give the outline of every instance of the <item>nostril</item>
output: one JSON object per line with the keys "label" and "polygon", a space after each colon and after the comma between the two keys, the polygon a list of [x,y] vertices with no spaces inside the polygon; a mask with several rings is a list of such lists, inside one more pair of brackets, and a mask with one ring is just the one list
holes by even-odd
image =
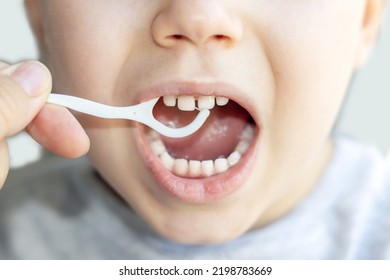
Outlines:
{"label": "nostril", "polygon": [[169,48],[188,43],[198,47],[204,44],[218,42],[220,46],[227,47],[231,47],[241,39],[243,28],[241,20],[235,13],[228,10],[222,3],[224,1],[193,1],[190,5],[188,1],[170,1],[169,5],[158,13],[154,19],[152,25],[152,35],[155,42],[160,46]]}
{"label": "nostril", "polygon": [[184,36],[179,34],[175,34],[167,37],[171,37],[173,39],[178,40],[182,40]]}
{"label": "nostril", "polygon": [[[222,42],[230,42],[231,40],[232,39],[228,36],[221,34],[216,34],[209,37],[209,38],[205,40],[205,42],[209,41]],[[174,34],[164,37],[173,44],[176,41],[188,41],[192,42],[191,39],[190,39],[184,35],[180,34]]]}
{"label": "nostril", "polygon": [[211,36],[209,40],[216,42],[220,44],[225,44],[227,46],[232,45],[230,44],[234,43],[234,39],[232,37],[222,34],[217,34],[212,36]]}
{"label": "nostril", "polygon": [[166,36],[164,42],[165,40],[165,46],[173,46],[180,43],[180,42],[187,41],[192,41],[189,38],[184,35],[180,34],[174,34]]}
{"label": "nostril", "polygon": [[214,34],[214,39],[219,41],[224,40],[230,39],[228,37],[228,36],[221,34],[216,34],[215,36]]}

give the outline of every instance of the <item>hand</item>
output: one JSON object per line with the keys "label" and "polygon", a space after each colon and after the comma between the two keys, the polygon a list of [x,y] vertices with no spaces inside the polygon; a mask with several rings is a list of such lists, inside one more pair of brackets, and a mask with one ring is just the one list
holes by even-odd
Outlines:
{"label": "hand", "polygon": [[81,156],[87,152],[89,148],[89,140],[85,132],[77,121],[67,109],[60,107],[46,104],[46,100],[51,91],[52,83],[51,75],[48,69],[42,63],[30,61],[12,65],[10,65],[0,62],[0,188],[4,184],[9,168],[9,153],[6,139],[11,136],[25,129],[36,141],[53,152],[64,157],[73,158]]}

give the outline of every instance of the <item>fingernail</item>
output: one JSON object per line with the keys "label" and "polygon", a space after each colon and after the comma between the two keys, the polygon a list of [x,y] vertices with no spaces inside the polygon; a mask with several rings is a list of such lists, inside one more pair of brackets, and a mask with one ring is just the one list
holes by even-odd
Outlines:
{"label": "fingernail", "polygon": [[48,76],[46,71],[41,64],[34,62],[26,62],[22,64],[13,72],[11,76],[26,93],[28,95],[32,97],[38,96],[42,90],[44,85],[47,81]]}

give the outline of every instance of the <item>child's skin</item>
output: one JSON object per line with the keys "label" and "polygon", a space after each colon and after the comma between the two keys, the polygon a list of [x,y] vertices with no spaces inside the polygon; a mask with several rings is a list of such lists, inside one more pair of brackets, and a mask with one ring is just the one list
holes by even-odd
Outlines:
{"label": "child's skin", "polygon": [[[380,26],[385,0],[346,0],[340,1],[318,0],[193,0],[119,0],[115,1],[53,0],[25,0],[30,20],[39,43],[44,61],[53,76],[55,91],[79,96],[108,104],[130,105],[149,98],[138,93],[155,85],[168,84],[173,88],[184,84],[191,89],[218,89],[221,83],[235,89],[229,97],[246,108],[255,120],[259,129],[248,164],[231,178],[241,186],[211,194],[206,192],[201,179],[196,179],[203,193],[197,196],[178,191],[169,192],[162,188],[158,179],[153,179],[139,147],[145,144],[141,138],[143,131],[139,126],[127,121],[98,119],[81,115],[77,117],[87,134],[65,109],[43,104],[51,88],[50,74],[45,70],[46,78],[30,87],[37,97],[28,97],[9,75],[16,66],[1,65],[0,88],[0,138],[4,139],[28,126],[27,131],[42,144],[61,156],[76,157],[86,153],[91,142],[89,155],[93,163],[110,185],[160,234],[174,241],[186,243],[216,243],[230,240],[245,232],[267,224],[287,213],[310,191],[319,179],[332,155],[332,144],[329,136],[353,74],[364,62],[374,44]],[[3,139],[1,147],[1,177],[5,179],[8,167],[4,165],[7,151]]]}

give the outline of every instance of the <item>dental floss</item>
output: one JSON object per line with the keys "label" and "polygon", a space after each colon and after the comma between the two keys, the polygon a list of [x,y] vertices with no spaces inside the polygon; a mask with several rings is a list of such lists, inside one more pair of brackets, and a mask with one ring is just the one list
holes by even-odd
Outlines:
{"label": "dental floss", "polygon": [[63,106],[76,111],[102,118],[113,119],[126,119],[136,121],[144,124],[155,130],[162,135],[172,138],[182,138],[190,135],[197,131],[204,123],[210,114],[210,110],[201,110],[193,121],[186,126],[179,128],[172,128],[164,125],[153,117],[153,109],[159,99],[159,97],[136,105],[123,107],[111,106],[73,96],[61,94],[51,93],[47,101],[47,102],[53,104]]}

